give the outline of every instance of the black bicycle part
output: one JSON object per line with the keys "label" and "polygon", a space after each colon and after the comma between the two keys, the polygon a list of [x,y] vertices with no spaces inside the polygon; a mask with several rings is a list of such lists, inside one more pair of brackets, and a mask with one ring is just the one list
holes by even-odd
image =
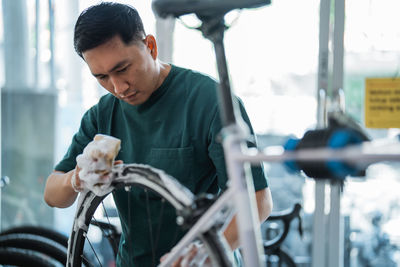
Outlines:
{"label": "black bicycle part", "polygon": [[212,228],[206,232],[202,234],[202,239],[208,250],[214,252],[214,253],[209,254],[212,261],[213,262],[218,265],[215,266],[224,267],[231,267],[232,265],[226,253],[221,253],[221,251],[225,251],[225,249],[224,244],[223,244],[218,236],[218,229],[214,228]]}
{"label": "black bicycle part", "polygon": [[264,250],[266,266],[268,267],[277,266],[275,265],[286,267],[295,267],[296,265],[294,261],[286,251],[282,248],[282,244],[286,238],[288,234],[290,229],[290,225],[293,219],[298,218],[298,230],[301,237],[303,233],[302,228],[302,223],[300,213],[302,206],[297,202],[293,207],[279,212],[274,212],[268,217],[267,222],[275,221],[279,221],[283,222],[283,231],[276,237],[270,240],[263,241]]}
{"label": "black bicycle part", "polygon": [[259,7],[270,4],[272,2],[269,0],[203,0],[153,0],[152,7],[155,13],[159,16],[163,18],[170,16],[177,17],[184,15],[193,13],[197,15],[206,16],[211,16],[216,15],[225,14],[232,10],[237,9],[254,8]]}
{"label": "black bicycle part", "polygon": [[[29,234],[37,236],[46,238],[60,245],[65,247],[66,249],[68,246],[68,237],[63,234],[51,229],[39,226],[34,226],[22,225],[24,226],[19,226],[10,228],[4,231],[0,232],[0,236],[2,236],[12,234]],[[83,257],[83,264],[86,266],[91,266],[89,262],[86,259],[86,257]]]}
{"label": "black bicycle part", "polygon": [[296,267],[296,264],[289,254],[284,250],[281,248],[276,248],[275,250],[270,253],[272,254],[266,255],[265,263],[266,261],[266,267],[273,267],[277,266],[282,267]]}
{"label": "black bicycle part", "polygon": [[7,265],[23,267],[54,267],[55,265],[41,255],[28,250],[19,249],[11,248],[6,248],[0,247],[0,266]]}
{"label": "black bicycle part", "polygon": [[59,246],[59,247],[47,241],[47,239],[38,237],[38,236],[27,234],[8,234],[0,236],[0,247],[5,248],[17,248],[22,249],[29,250],[41,253],[50,257],[65,265],[67,260],[67,256],[65,247]]}
{"label": "black bicycle part", "polygon": [[103,222],[98,220],[92,219],[90,224],[96,226],[100,228],[102,232],[104,237],[106,237],[109,243],[113,250],[114,256],[116,259],[118,253],[119,243],[121,235],[117,229],[115,225],[112,224],[107,222]]}
{"label": "black bicycle part", "polygon": [[210,194],[204,193],[205,194],[200,194],[195,198],[194,205],[188,209],[182,210],[185,212],[179,212],[178,214],[180,217],[181,215],[184,220],[182,226],[185,229],[190,229],[197,221],[216,200],[217,199],[217,195]]}
{"label": "black bicycle part", "polygon": [[[87,231],[85,231],[82,229],[78,229],[77,233],[73,230],[71,234],[68,248],[68,252],[67,257],[71,257],[71,255],[79,255],[72,258],[72,262],[67,262],[67,266],[70,267],[81,266],[82,262],[86,258],[82,258],[86,236]],[[107,195],[100,197],[95,197],[92,202],[86,214],[90,214],[85,218],[85,225],[89,225],[95,211],[99,205]],[[82,205],[79,209],[78,214],[84,211]],[[71,243],[74,242],[75,246],[72,248]],[[87,194],[86,196],[91,195]],[[73,249],[73,251],[70,250]]]}
{"label": "black bicycle part", "polygon": [[282,233],[273,239],[263,242],[264,247],[264,251],[266,254],[276,248],[280,247],[283,242],[286,238],[289,232],[291,222],[294,218],[298,218],[299,223],[298,228],[301,237],[303,233],[302,228],[302,222],[300,214],[301,208],[301,204],[296,203],[293,207],[279,212],[274,212],[268,217],[267,222],[274,221],[283,221],[283,229]]}
{"label": "black bicycle part", "polygon": [[44,237],[53,241],[67,248],[68,244],[68,237],[65,235],[54,230],[47,228],[39,226],[34,226],[22,225],[24,226],[19,226],[10,228],[4,231],[0,232],[0,236],[11,234],[30,234],[39,236]]}

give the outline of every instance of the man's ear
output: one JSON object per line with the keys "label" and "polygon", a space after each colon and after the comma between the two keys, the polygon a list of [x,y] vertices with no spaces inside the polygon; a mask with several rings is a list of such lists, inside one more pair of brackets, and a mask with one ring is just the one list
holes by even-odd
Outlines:
{"label": "man's ear", "polygon": [[152,35],[147,35],[145,38],[145,43],[146,47],[149,51],[151,55],[154,60],[157,58],[158,54],[157,45],[155,37]]}

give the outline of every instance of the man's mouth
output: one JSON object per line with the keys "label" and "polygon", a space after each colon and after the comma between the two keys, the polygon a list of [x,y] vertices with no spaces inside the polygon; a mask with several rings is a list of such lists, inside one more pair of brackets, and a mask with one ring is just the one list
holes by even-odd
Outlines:
{"label": "man's mouth", "polygon": [[119,95],[121,99],[124,99],[122,100],[128,99],[135,96],[137,93],[137,91],[132,91],[134,92],[128,95]]}

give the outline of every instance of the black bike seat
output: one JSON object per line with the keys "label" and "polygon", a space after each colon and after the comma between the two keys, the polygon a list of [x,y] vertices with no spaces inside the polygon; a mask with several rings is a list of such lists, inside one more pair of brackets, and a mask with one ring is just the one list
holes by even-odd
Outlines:
{"label": "black bike seat", "polygon": [[222,14],[222,15],[234,9],[254,8],[259,7],[270,4],[272,0],[153,0],[152,7],[155,13],[159,16],[163,18],[170,16],[177,17],[184,15],[193,13],[199,16],[212,16]]}

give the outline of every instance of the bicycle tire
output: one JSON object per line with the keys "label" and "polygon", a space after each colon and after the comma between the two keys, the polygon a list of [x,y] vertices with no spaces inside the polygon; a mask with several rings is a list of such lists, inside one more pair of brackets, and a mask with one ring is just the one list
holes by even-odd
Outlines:
{"label": "bicycle tire", "polygon": [[[112,188],[117,189],[128,186],[137,186],[146,188],[162,197],[174,207],[177,214],[181,214],[192,206],[194,197],[192,193],[174,178],[166,174],[162,171],[151,167],[147,165],[137,164],[128,164],[123,166],[118,165],[117,170],[113,170],[113,179]],[[89,191],[82,193],[78,201],[78,206],[73,225],[68,248],[67,263],[67,267],[72,267],[81,266],[82,258],[82,253],[84,249],[85,237],[90,225],[91,219],[95,211],[101,202],[112,190],[108,190],[106,194],[102,196],[96,196],[93,192]],[[214,229],[210,229],[207,233],[199,233],[198,239],[201,239],[205,246],[207,252],[214,264],[211,266],[227,267],[233,265],[226,253],[224,243],[219,236],[214,233]]]}
{"label": "bicycle tire", "polygon": [[[283,249],[279,247],[275,249],[274,249],[273,253],[266,254],[267,258],[268,257],[272,255],[278,257],[278,266],[281,267],[296,267],[296,265],[294,261],[290,255]],[[266,267],[270,267],[270,266],[267,261],[266,266]]]}
{"label": "bicycle tire", "polygon": [[23,267],[53,267],[56,266],[46,259],[30,251],[10,248],[0,248],[0,265],[9,265]]}
{"label": "bicycle tire", "polygon": [[[29,234],[42,237],[50,240],[66,248],[68,248],[68,237],[65,235],[52,229],[47,228],[39,226],[34,226],[22,225],[24,226],[19,226],[10,228],[4,231],[0,232],[0,236],[2,236],[10,234]],[[90,266],[90,265],[87,261],[83,261],[85,266]]]}
{"label": "bicycle tire", "polygon": [[0,236],[11,234],[30,234],[39,236],[44,237],[53,241],[67,248],[68,246],[68,237],[54,230],[48,228],[37,226],[29,226],[23,225],[25,226],[19,226],[11,228],[1,232]]}
{"label": "bicycle tire", "polygon": [[0,236],[0,247],[9,247],[29,250],[31,251],[38,252],[47,256],[65,265],[67,260],[67,255],[66,250],[63,250],[55,245],[48,242],[45,238],[41,238],[37,236],[28,234],[9,234]]}

